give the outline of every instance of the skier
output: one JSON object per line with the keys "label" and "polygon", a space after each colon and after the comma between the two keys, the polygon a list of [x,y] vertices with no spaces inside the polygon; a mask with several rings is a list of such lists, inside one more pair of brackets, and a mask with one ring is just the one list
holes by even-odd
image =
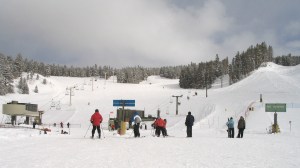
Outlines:
{"label": "skier", "polygon": [[70,127],[70,123],[68,121],[67,125],[68,129]]}
{"label": "skier", "polygon": [[168,120],[164,119],[164,123],[163,130],[162,132],[163,136],[168,136],[166,128],[167,121]]}
{"label": "skier", "polygon": [[187,137],[192,137],[192,128],[194,121],[194,116],[190,114],[192,113],[190,112],[188,112],[188,116],[187,114],[185,124],[187,127]]}
{"label": "skier", "polygon": [[140,137],[140,132],[139,131],[141,120],[142,122],[140,115],[139,117],[138,112],[135,112],[133,115],[131,122],[134,123],[134,137]]}
{"label": "skier", "polygon": [[[228,125],[226,123],[227,127],[227,130],[228,138],[230,138],[230,134]],[[228,117],[227,123],[230,119]]]}
{"label": "skier", "polygon": [[243,117],[244,116],[241,116],[238,122],[238,126],[237,127],[239,130],[237,138],[243,138],[243,134],[245,127],[246,126],[245,121]]}
{"label": "skier", "polygon": [[229,134],[229,138],[234,138],[234,122],[232,116],[230,119],[226,124],[228,127]]}
{"label": "skier", "polygon": [[61,128],[63,128],[63,122],[60,123]]}
{"label": "skier", "polygon": [[157,119],[156,117],[154,121],[151,125],[155,131],[153,136],[154,136],[158,135],[157,131],[158,133],[157,124]]}
{"label": "skier", "polygon": [[33,128],[34,130],[37,123],[34,121],[33,124]]}
{"label": "skier", "polygon": [[101,115],[102,114],[100,114],[98,109],[96,109],[94,114],[92,115],[90,120],[93,125],[92,133],[92,137],[90,138],[94,138],[94,134],[96,129],[97,129],[99,139],[101,138],[101,134],[100,125],[101,124],[103,119]]}
{"label": "skier", "polygon": [[160,133],[162,132],[163,137],[165,137],[164,130],[165,122],[162,118],[158,117],[158,120],[157,118],[156,122],[157,136],[160,137]]}

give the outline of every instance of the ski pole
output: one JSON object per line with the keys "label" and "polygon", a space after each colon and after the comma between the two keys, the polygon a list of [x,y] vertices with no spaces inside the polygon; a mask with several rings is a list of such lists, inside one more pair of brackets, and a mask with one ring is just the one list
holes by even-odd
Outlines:
{"label": "ski pole", "polygon": [[85,138],[89,129],[91,125],[91,122],[85,134],[84,138]]}
{"label": "ski pole", "polygon": [[153,126],[151,129],[150,135],[153,136]]}
{"label": "ski pole", "polygon": [[100,124],[101,131],[103,135],[103,138],[105,138],[104,132],[102,126],[102,124]]}
{"label": "ski pole", "polygon": [[131,136],[134,131],[134,129],[133,129],[129,136],[130,138]]}

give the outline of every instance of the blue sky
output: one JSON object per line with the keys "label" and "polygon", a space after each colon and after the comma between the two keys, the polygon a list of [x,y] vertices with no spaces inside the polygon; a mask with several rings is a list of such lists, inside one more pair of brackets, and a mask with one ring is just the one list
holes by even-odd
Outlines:
{"label": "blue sky", "polygon": [[110,1],[98,0],[85,1],[77,0],[28,0],[24,1],[18,0],[0,0],[0,52],[6,55],[16,56],[20,52],[24,57],[52,64],[73,65],[77,66],[98,65],[106,65],[117,67],[134,66],[138,65],[152,67],[188,64],[192,62],[208,61],[214,59],[217,53],[221,59],[227,57],[231,58],[239,51],[244,51],[250,46],[264,41],[269,45],[273,46],[275,56],[285,54],[300,55],[300,10],[296,8],[300,7],[300,1],[294,0],[283,1],[279,0],[253,0],[249,1],[243,0],[205,0],[201,1],[191,0],[129,0],[125,1],[121,0]]}

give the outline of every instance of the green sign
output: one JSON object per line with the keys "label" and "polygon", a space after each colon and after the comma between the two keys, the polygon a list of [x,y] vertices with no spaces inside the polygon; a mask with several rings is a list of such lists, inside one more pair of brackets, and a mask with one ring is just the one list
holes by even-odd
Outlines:
{"label": "green sign", "polygon": [[265,104],[265,112],[286,112],[286,104],[284,103],[269,103]]}

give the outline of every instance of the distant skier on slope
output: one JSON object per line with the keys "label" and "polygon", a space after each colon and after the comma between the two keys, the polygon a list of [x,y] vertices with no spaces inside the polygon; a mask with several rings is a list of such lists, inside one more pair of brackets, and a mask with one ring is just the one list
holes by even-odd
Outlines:
{"label": "distant skier on slope", "polygon": [[228,126],[229,138],[234,138],[234,122],[232,116],[230,119],[226,124]]}
{"label": "distant skier on slope", "polygon": [[190,112],[188,112],[188,116],[187,114],[185,124],[187,127],[187,137],[192,137],[192,128],[194,121],[194,116],[190,114],[192,113]]}
{"label": "distant skier on slope", "polygon": [[99,139],[101,138],[101,134],[100,125],[101,124],[103,119],[101,115],[102,114],[100,114],[98,109],[96,109],[95,112],[91,117],[90,121],[93,125],[92,133],[92,137],[90,138],[94,138],[94,134],[96,129],[97,129]]}
{"label": "distant skier on slope", "polygon": [[239,130],[237,138],[243,138],[243,134],[246,124],[244,119],[243,116],[241,116],[238,122],[238,126],[237,127]]}
{"label": "distant skier on slope", "polygon": [[142,121],[141,117],[138,115],[138,112],[135,112],[132,117],[131,122],[134,123],[134,137],[140,137],[140,131],[139,133],[140,124]]}
{"label": "distant skier on slope", "polygon": [[[226,123],[227,127],[227,130],[228,138],[230,138],[230,134],[228,125]],[[227,123],[230,119],[228,117]]]}

